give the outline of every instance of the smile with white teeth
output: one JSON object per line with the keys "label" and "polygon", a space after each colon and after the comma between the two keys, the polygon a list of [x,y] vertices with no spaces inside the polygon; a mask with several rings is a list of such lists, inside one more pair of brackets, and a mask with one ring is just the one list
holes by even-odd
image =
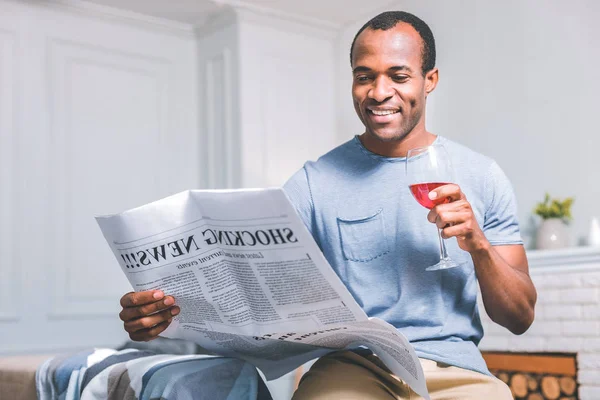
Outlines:
{"label": "smile with white teeth", "polygon": [[393,110],[374,110],[370,109],[369,111],[378,116],[383,116],[393,114],[399,112],[399,109]]}

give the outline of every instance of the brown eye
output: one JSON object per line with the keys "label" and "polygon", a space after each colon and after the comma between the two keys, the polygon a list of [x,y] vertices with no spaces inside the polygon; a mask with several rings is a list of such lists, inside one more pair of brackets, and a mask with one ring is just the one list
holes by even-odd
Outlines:
{"label": "brown eye", "polygon": [[393,76],[393,80],[397,82],[404,82],[408,80],[408,76],[402,75],[395,75],[397,76]]}

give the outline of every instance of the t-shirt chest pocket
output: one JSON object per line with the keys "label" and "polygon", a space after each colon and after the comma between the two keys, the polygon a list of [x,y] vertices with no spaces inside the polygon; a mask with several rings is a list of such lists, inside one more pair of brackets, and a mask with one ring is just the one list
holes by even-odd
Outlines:
{"label": "t-shirt chest pocket", "polygon": [[369,261],[389,253],[389,242],[386,233],[383,215],[383,210],[381,208],[374,212],[368,212],[359,217],[355,216],[338,215],[337,219],[343,255],[346,260],[362,262]]}

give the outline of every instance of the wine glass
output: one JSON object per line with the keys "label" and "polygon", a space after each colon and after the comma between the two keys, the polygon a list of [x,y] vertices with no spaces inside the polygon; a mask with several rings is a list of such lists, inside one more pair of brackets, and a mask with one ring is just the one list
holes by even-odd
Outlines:
{"label": "wine glass", "polygon": [[[426,208],[431,209],[437,205],[449,202],[450,198],[442,198],[431,200],[428,194],[433,190],[441,186],[454,182],[453,170],[448,152],[442,143],[435,143],[429,146],[417,148],[409,150],[406,159],[406,175],[408,184],[411,192],[417,202]],[[459,265],[449,257],[441,233],[441,229],[437,228],[440,248],[440,261],[434,265],[427,267],[425,271],[433,271],[453,268]]]}

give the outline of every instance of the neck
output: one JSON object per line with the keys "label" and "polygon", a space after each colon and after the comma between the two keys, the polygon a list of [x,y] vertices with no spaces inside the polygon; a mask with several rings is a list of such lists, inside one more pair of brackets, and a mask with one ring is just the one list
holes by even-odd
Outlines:
{"label": "neck", "polygon": [[359,138],[364,147],[370,151],[376,154],[387,157],[405,157],[410,149],[427,146],[433,143],[437,136],[423,129],[421,130],[414,130],[399,140],[387,141],[382,141],[374,135],[366,132],[359,136]]}

